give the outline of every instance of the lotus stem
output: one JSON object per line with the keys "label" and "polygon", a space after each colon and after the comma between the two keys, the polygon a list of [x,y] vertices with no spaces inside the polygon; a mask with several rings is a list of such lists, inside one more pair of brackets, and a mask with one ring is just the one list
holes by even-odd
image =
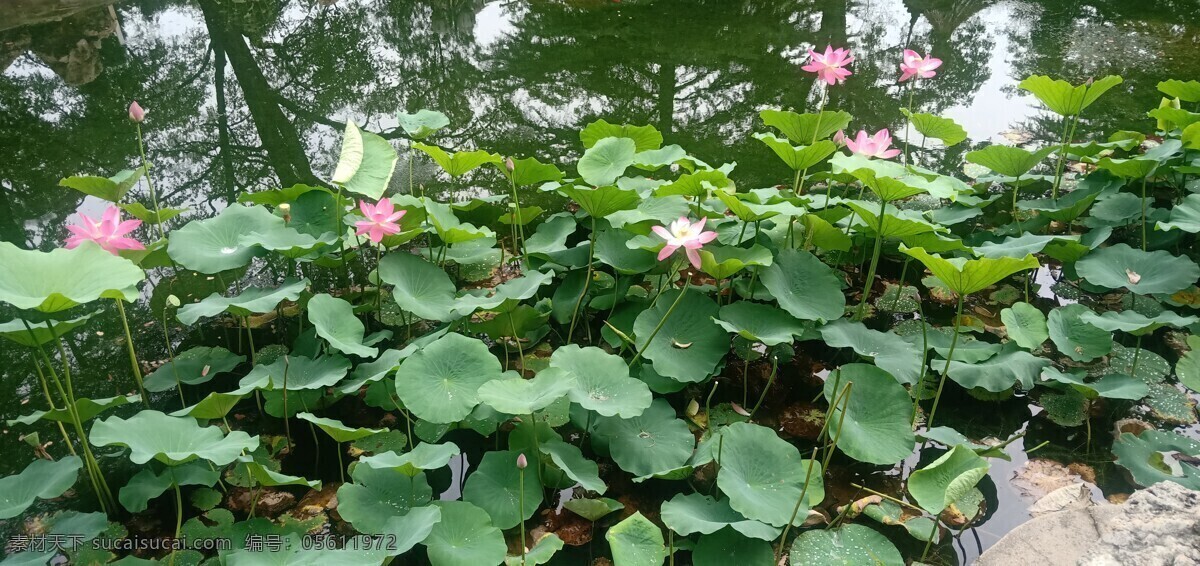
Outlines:
{"label": "lotus stem", "polygon": [[748,404],[748,372],[749,358],[745,357],[743,365],[743,394],[742,405],[743,407]]}
{"label": "lotus stem", "polygon": [[337,444],[337,458],[339,466],[339,478],[341,483],[345,483],[345,476],[344,478],[345,467],[342,454],[343,450],[343,444],[339,442],[335,444]]}
{"label": "lotus stem", "polygon": [[933,514],[933,525],[920,559],[923,563],[933,543],[933,542],[937,535],[939,530],[939,523],[940,519],[938,514]]}
{"label": "lotus stem", "polygon": [[873,495],[876,495],[905,507],[924,513],[923,509],[910,503],[855,483],[850,483],[851,487],[867,492]]}
{"label": "lotus stem", "polygon": [[584,286],[573,308],[570,326],[566,341],[570,343],[572,338],[580,308],[589,289],[593,271],[596,236],[596,219],[592,216],[591,226],[588,265],[585,276],[585,281]]}
{"label": "lotus stem", "polygon": [[958,340],[960,332],[959,325],[962,313],[964,300],[964,295],[959,293],[957,304],[956,315],[953,321],[954,326],[954,330],[951,343],[940,379],[938,388],[935,394],[934,401],[929,418],[926,423],[926,428],[929,429],[933,428],[934,419],[943,389],[947,378],[948,372]]}
{"label": "lotus stem", "polygon": [[159,234],[159,239],[166,240],[166,235],[163,226],[164,222],[161,216],[161,210],[152,181],[149,164],[145,154],[143,136],[140,122],[135,122],[137,134],[139,152],[148,189],[155,212],[155,225]]}
{"label": "lotus stem", "polygon": [[173,566],[177,551],[174,547],[179,540],[182,525],[183,509],[182,497],[179,485],[175,478],[172,469],[171,473],[172,477],[172,486],[174,490],[176,509],[176,523],[172,550],[170,555],[169,564]]}
{"label": "lotus stem", "polygon": [[876,272],[881,253],[883,238],[882,232],[885,212],[887,201],[881,198],[880,213],[877,220],[878,224],[876,232],[875,244],[873,250],[869,269],[864,284],[862,295],[857,311],[856,320],[860,320],[863,318],[864,310],[870,294],[870,291]]}
{"label": "lotus stem", "polygon": [[[902,154],[902,159],[903,165],[908,166],[909,142],[909,129],[912,121],[906,117],[905,130],[904,136],[905,140],[904,150]],[[908,102],[905,108],[910,113],[912,113],[912,105],[916,82],[915,78],[909,83],[908,94]]]}
{"label": "lotus stem", "polygon": [[[524,473],[524,468],[518,467],[519,477],[519,505],[520,527],[521,551],[521,565],[525,566],[527,549],[526,542],[526,534],[524,514],[524,483],[523,479]],[[535,427],[534,435],[536,440],[536,429]]]}
{"label": "lotus stem", "polygon": [[908,267],[912,259],[909,255],[904,262],[898,284],[897,294],[892,306],[893,313],[898,308],[905,284]]}
{"label": "lotus stem", "polygon": [[528,415],[529,419],[529,423],[532,429],[535,454],[534,464],[539,484],[544,486],[542,472],[542,463],[540,445],[540,439],[538,433],[537,421],[535,419],[534,413]]}
{"label": "lotus stem", "polygon": [[1138,369],[1141,349],[1142,335],[1137,335],[1135,342],[1135,352],[1130,371],[1130,376],[1136,378]]}
{"label": "lotus stem", "polygon": [[852,390],[853,382],[849,382],[843,388],[842,393],[837,400],[841,402],[842,412],[839,416],[838,423],[838,430],[832,440],[832,442],[828,447],[822,463],[823,469],[827,469],[830,461],[838,443],[842,432],[844,428],[844,422],[845,416],[848,411],[848,404],[850,396]]}
{"label": "lotus stem", "polygon": [[766,385],[755,405],[750,411],[750,415],[748,418],[752,419],[757,410],[759,409],[772,385],[777,375],[778,357],[776,356],[772,356],[772,368]]}
{"label": "lotus stem", "polygon": [[674,532],[668,527],[667,529],[668,533],[668,544],[669,566],[675,566],[675,549],[673,539]]}
{"label": "lotus stem", "polygon": [[1056,166],[1055,179],[1052,188],[1052,199],[1057,201],[1058,195],[1058,190],[1061,184],[1066,156],[1067,146],[1074,135],[1075,128],[1078,122],[1078,115],[1064,117],[1062,142]]}
{"label": "lotus stem", "polygon": [[131,367],[139,393],[144,403],[149,403],[143,384],[142,374],[134,347],[127,316],[121,299],[113,299],[116,305],[121,318],[126,341],[127,350],[130,358]]}
{"label": "lotus stem", "polygon": [[[823,112],[827,99],[828,88],[822,87],[820,101],[818,106],[816,123],[814,127],[813,137],[809,145],[815,144],[819,136],[820,128]],[[803,195],[804,181],[806,181],[807,167],[803,169],[800,176],[796,192],[797,196]],[[829,197],[827,192],[826,204],[828,205]]]}
{"label": "lotus stem", "polygon": [[691,277],[685,277],[685,285],[675,300],[661,319],[643,345],[638,351],[628,365],[628,367],[632,367],[642,355],[647,347],[648,348],[661,329],[689,290],[691,281]]}
{"label": "lotus stem", "polygon": [[[40,360],[34,356],[34,363],[35,367],[43,393],[48,403],[50,410],[54,411],[58,409],[51,396],[46,376],[42,369]],[[55,422],[71,455],[77,455],[73,444],[69,437],[63,424],[60,420]]]}
{"label": "lotus stem", "polygon": [[253,518],[255,513],[257,501],[258,501],[261,489],[261,485],[255,485],[251,492],[251,505],[248,514],[248,518]]}
{"label": "lotus stem", "polygon": [[519,196],[513,175],[510,171],[509,177],[513,200],[515,206],[514,213],[514,224],[516,232],[520,236],[517,242],[522,258],[525,258],[525,238],[523,230],[523,217],[519,200]]}
{"label": "lotus stem", "polygon": [[181,382],[174,358],[173,353],[173,348],[170,341],[168,319],[165,307],[162,313],[162,319],[164,343],[175,378],[177,389],[181,403],[181,408],[186,408],[187,404],[184,395]]}
{"label": "lotus stem", "polygon": [[774,563],[778,563],[782,557],[783,548],[786,543],[788,533],[798,514],[799,509],[805,500],[807,491],[810,484],[811,476],[816,463],[817,448],[815,446],[810,457],[808,468],[802,490],[790,517],[781,534],[774,557]]}
{"label": "lotus stem", "polygon": [[252,365],[257,365],[256,354],[256,349],[252,332],[249,321],[249,317],[242,317],[243,328],[244,328],[247,336],[249,349]]}
{"label": "lotus stem", "polygon": [[513,339],[517,347],[519,359],[519,365],[521,373],[525,374],[525,361],[523,352],[523,348],[520,341],[520,336],[518,336],[514,321],[511,313],[507,313],[510,329],[513,334]]}

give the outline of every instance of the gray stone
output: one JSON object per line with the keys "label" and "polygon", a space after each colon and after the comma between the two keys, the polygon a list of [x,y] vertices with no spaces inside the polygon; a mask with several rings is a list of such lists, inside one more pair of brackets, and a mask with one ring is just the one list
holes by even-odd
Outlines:
{"label": "gray stone", "polygon": [[[1192,491],[1172,482],[1164,482],[1136,492],[1122,505],[1104,503],[1093,506],[1075,507],[1038,516],[1012,530],[995,545],[980,556],[976,564],[980,566],[1002,566],[1032,564],[1075,564],[1085,566],[1200,566],[1200,491]],[[1053,507],[1053,501],[1043,507]]]}

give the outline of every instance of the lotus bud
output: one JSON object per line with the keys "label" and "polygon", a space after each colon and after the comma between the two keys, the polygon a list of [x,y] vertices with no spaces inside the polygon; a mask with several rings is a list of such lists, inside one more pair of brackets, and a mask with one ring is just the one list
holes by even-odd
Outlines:
{"label": "lotus bud", "polygon": [[1086,86],[1088,87],[1092,86],[1094,82],[1094,78],[1090,77],[1089,77],[1085,83]]}
{"label": "lotus bud", "polygon": [[166,302],[171,306],[177,308],[181,306],[181,302],[179,298],[173,294],[167,296]]}
{"label": "lotus bud", "polygon": [[291,211],[291,205],[288,203],[284,203],[279,205],[278,209],[286,223],[290,222],[291,218],[290,209]]}
{"label": "lotus bud", "polygon": [[133,121],[137,123],[143,122],[145,116],[145,112],[141,106],[134,100],[129,107],[129,118]]}
{"label": "lotus bud", "polygon": [[694,417],[698,414],[699,410],[699,404],[695,399],[691,399],[686,408],[686,415],[689,417]]}
{"label": "lotus bud", "polygon": [[737,403],[731,402],[731,405],[734,412],[742,416],[749,417],[752,415]]}
{"label": "lotus bud", "polygon": [[515,165],[513,159],[510,157],[506,157],[505,162],[505,166],[508,172],[512,173],[515,169]]}
{"label": "lotus bud", "polygon": [[527,459],[523,452],[517,456],[516,464],[517,468],[521,470],[525,469],[527,466]]}

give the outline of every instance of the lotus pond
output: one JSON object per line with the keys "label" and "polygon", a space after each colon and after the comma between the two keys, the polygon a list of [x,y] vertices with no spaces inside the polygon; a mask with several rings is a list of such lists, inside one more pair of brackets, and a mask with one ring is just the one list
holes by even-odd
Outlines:
{"label": "lotus pond", "polygon": [[[55,133],[22,146],[2,194],[11,201],[0,247],[0,325],[4,419],[0,522],[7,564],[717,564],[951,564],[968,562],[1026,517],[1030,501],[1074,477],[1112,501],[1163,480],[1200,490],[1200,444],[1196,405],[1200,382],[1200,87],[1198,66],[1166,56],[1124,78],[1064,52],[1011,65],[1012,81],[972,74],[1001,37],[966,33],[1000,17],[1040,16],[1027,35],[1047,50],[1066,39],[1039,27],[1131,18],[1103,1],[1066,15],[1033,3],[911,7],[905,27],[889,20],[906,7],[697,2],[693,15],[637,1],[590,6],[295,5],[204,2],[116,5],[137,53],[158,66],[114,60],[99,80],[65,72],[84,101],[121,100],[92,120],[53,109],[66,91],[25,59],[0,84],[4,103],[35,100],[25,116]],[[716,73],[655,41],[630,46],[618,64],[593,56],[613,39],[660,37],[674,30],[742,31],[732,56],[709,37],[685,49],[729,64]],[[1169,4],[1122,32],[1167,44],[1200,32],[1172,24]],[[993,136],[981,116],[1003,91],[1019,100],[1021,126]],[[407,65],[402,88],[366,71],[398,57]],[[207,29],[204,39],[138,30],[138,26],[184,27],[191,17]],[[185,115],[215,108],[215,145]],[[336,71],[341,83],[314,99],[293,80],[319,85]],[[590,77],[602,64],[630,72],[625,82]],[[334,62],[327,59],[356,39],[371,47]],[[430,99],[399,93],[422,83],[437,84]],[[592,94],[579,101],[560,94],[566,84]],[[301,138],[292,119],[325,130]],[[627,94],[631,84],[646,85],[658,98]],[[196,77],[218,80],[212,100]],[[376,25],[387,44],[358,35]],[[62,140],[91,146],[72,156]],[[744,58],[779,51],[769,64]]]}

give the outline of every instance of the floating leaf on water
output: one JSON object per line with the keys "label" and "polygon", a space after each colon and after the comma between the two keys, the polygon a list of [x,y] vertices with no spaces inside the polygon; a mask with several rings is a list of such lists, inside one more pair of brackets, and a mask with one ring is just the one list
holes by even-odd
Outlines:
{"label": "floating leaf on water", "polygon": [[570,499],[563,504],[565,508],[582,517],[590,521],[596,521],[616,511],[623,509],[624,505],[613,499],[602,497],[593,499]]}
{"label": "floating leaf on water", "polygon": [[777,538],[781,529],[756,521],[747,519],[731,507],[726,499],[719,500],[697,493],[692,494],[679,494],[662,504],[661,513],[664,524],[673,531],[681,535],[702,534],[712,534],[726,527],[730,527],[745,536],[771,542]]}
{"label": "floating leaf on water", "polygon": [[640,511],[633,514],[609,529],[605,536],[610,546],[615,564],[626,566],[661,566],[668,552],[661,529],[643,516]]}
{"label": "floating leaf on water", "polygon": [[1150,407],[1155,417],[1172,424],[1179,425],[1189,425],[1197,422],[1195,410],[1196,404],[1185,394],[1173,385],[1165,383],[1159,383],[1150,386],[1149,393],[1145,400],[1146,405]]}
{"label": "floating leaf on water", "polygon": [[828,530],[817,529],[802,532],[792,543],[788,558],[791,564],[801,564],[817,566],[842,566],[852,564],[868,564],[886,566],[903,566],[905,562],[899,551],[895,547],[885,536],[867,526],[852,524],[848,524],[839,528]]}
{"label": "floating leaf on water", "polygon": [[55,461],[39,459],[28,465],[18,474],[0,478],[0,519],[8,519],[19,516],[37,499],[50,499],[60,496],[74,485],[79,471],[82,467],[82,460],[74,455]]}
{"label": "floating leaf on water", "polygon": [[959,444],[933,462],[911,473],[908,480],[908,491],[922,508],[931,513],[939,513],[974,487],[986,475],[990,467],[987,461],[965,446]]}
{"label": "floating leaf on water", "polygon": [[837,448],[856,460],[881,465],[895,464],[912,454],[915,441],[911,426],[910,396],[903,386],[890,374],[875,366],[864,364],[846,364],[836,371],[841,373],[825,380],[824,395],[831,405],[848,384],[853,384],[849,390],[849,397],[831,409],[828,419],[830,437],[838,439]]}
{"label": "floating leaf on water", "polygon": [[692,455],[695,444],[695,439],[684,421],[676,418],[674,409],[664,399],[656,399],[640,416],[631,418],[603,417],[596,418],[595,433],[591,438],[593,445],[606,445],[613,459],[620,468],[632,474],[637,478],[646,478],[683,467]]}
{"label": "floating leaf on water", "polygon": [[1142,251],[1122,243],[1093,251],[1077,262],[1076,268],[1080,276],[1089,283],[1112,289],[1125,288],[1138,294],[1171,294],[1187,288],[1200,279],[1200,266],[1185,256],[1175,256],[1165,251]]}
{"label": "floating leaf on water", "polygon": [[[718,485],[723,493],[728,496],[730,506],[747,518],[778,527],[787,524],[800,497],[806,477],[809,476],[809,485],[799,511],[795,516],[797,527],[807,517],[807,510],[824,499],[823,475],[818,462],[803,459],[796,447],[778,437],[773,430],[749,423],[735,423],[718,432],[723,440],[720,444],[721,472],[718,476]],[[712,442],[712,452],[717,452],[717,442]],[[809,466],[815,467],[809,475]]]}
{"label": "floating leaf on water", "polygon": [[[490,516],[492,525],[501,529],[507,529],[518,525],[521,521],[531,519],[543,500],[543,492],[538,473],[534,470],[519,470],[517,460],[521,453],[514,451],[487,451],[476,467],[467,477],[463,487],[463,500],[484,510]],[[524,516],[520,514],[521,506],[520,497],[522,482],[524,487]]]}
{"label": "floating leaf on water", "polygon": [[1088,321],[1088,315],[1094,315],[1093,311],[1082,304],[1073,304],[1053,309],[1050,313],[1047,322],[1050,338],[1061,353],[1076,361],[1092,361],[1113,351],[1113,340],[1111,332],[1096,327]]}
{"label": "floating leaf on water", "polygon": [[1112,451],[1117,457],[1116,463],[1129,471],[1135,482],[1144,487],[1150,486],[1163,481],[1172,481],[1192,490],[1200,490],[1200,468],[1195,463],[1195,458],[1200,458],[1200,442],[1169,431],[1149,430],[1135,436],[1131,433],[1122,433],[1113,445]]}

